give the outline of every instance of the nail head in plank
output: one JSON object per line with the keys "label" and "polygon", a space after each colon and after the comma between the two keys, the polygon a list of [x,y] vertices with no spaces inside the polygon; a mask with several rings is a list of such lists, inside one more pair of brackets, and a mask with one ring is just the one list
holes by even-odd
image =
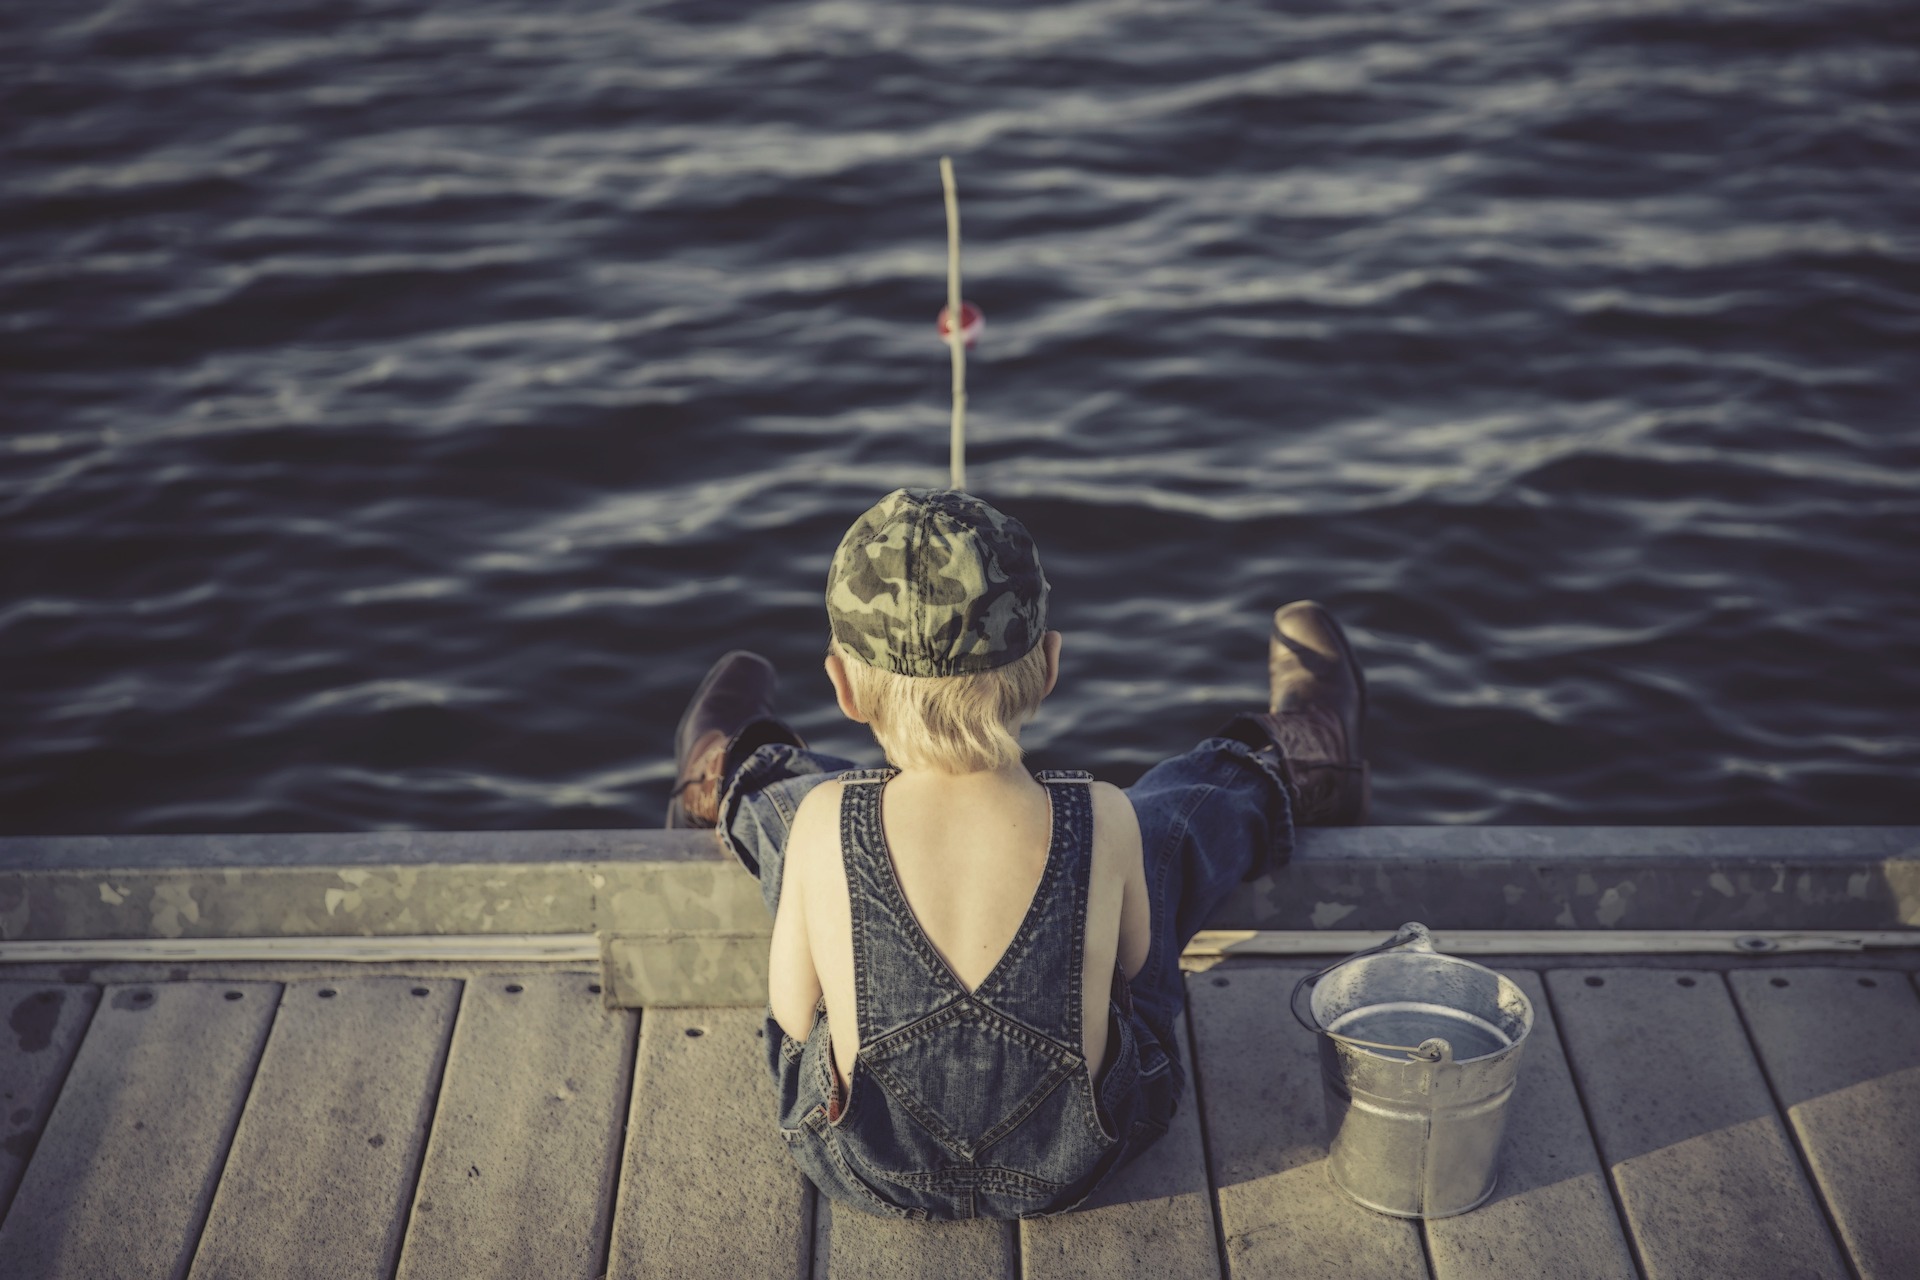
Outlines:
{"label": "nail head in plank", "polygon": [[1900,972],[1831,969],[1784,969],[1732,973],[1731,983],[1756,1046],[1846,1248],[1863,1280],[1904,1280],[1915,1273],[1920,1250],[1920,1076],[1920,1001]]}
{"label": "nail head in plank", "polygon": [[1714,1275],[1769,1277],[1846,1276],[1846,1270],[1779,1117],[1725,986],[1711,970],[1553,970],[1547,980],[1575,1076],[1649,1280]]}
{"label": "nail head in plank", "polygon": [[308,980],[287,983],[191,1272],[195,1280],[234,1277],[248,1280],[390,1274],[394,1266],[459,995],[459,983],[445,978],[382,977]]}
{"label": "nail head in plank", "polygon": [[514,975],[491,972],[466,982],[403,1247],[397,1280],[479,1280],[484,1277],[590,1280],[602,1273],[638,1015],[605,1008],[596,975],[581,973]]}
{"label": "nail head in plank", "polygon": [[807,1263],[806,1183],[785,1150],[774,1120],[775,1096],[767,1072],[761,1011],[735,1008],[687,1008],[643,1013],[608,1278],[670,1276],[789,1276],[803,1273]]}
{"label": "nail head in plank", "polygon": [[114,1276],[177,1277],[185,1274],[270,1023],[278,988],[276,984],[179,982],[106,987],[0,1234],[0,1275],[57,1278]]}
{"label": "nail head in plank", "polygon": [[1535,1023],[1523,1049],[1499,1159],[1498,1181],[1493,1198],[1475,1211],[1425,1224],[1435,1280],[1513,1277],[1517,1280],[1635,1280],[1635,1269],[1570,1072],[1542,981],[1534,971],[1514,969],[1505,971],[1525,992],[1534,1009]]}
{"label": "nail head in plank", "polygon": [[[1204,1148],[1196,1105],[1190,1093],[1181,1103],[1166,1134],[1112,1178],[1079,1212],[1021,1222],[1021,1256],[1025,1280],[1112,1280],[1117,1277],[1150,1277],[1154,1280],[1219,1280],[1219,1265]],[[1189,1082],[1195,1078],[1185,1027],[1178,1031],[1179,1048]]]}
{"label": "nail head in plank", "polygon": [[0,1010],[6,1011],[6,1031],[0,1031],[0,1171],[0,1222],[5,1214],[38,1141],[99,998],[99,989],[89,984],[0,982]]}
{"label": "nail head in plank", "polygon": [[1416,1224],[1363,1209],[1332,1184],[1327,1169],[1320,1067],[1314,1037],[1285,1013],[1292,986],[1311,969],[1250,969],[1188,975],[1197,1091],[1205,1126],[1230,1275],[1284,1277],[1366,1276],[1371,1280],[1424,1280],[1427,1269]]}
{"label": "nail head in plank", "polygon": [[817,1233],[825,1252],[816,1258],[812,1280],[899,1280],[903,1277],[966,1277],[970,1280],[1014,1280],[1018,1272],[1014,1223],[984,1219],[919,1222],[875,1216],[819,1196],[816,1211],[824,1227]]}

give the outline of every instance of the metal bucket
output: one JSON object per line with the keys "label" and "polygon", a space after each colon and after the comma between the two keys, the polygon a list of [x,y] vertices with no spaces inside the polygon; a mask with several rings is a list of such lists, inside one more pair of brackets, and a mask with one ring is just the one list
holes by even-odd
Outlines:
{"label": "metal bucket", "polygon": [[[1471,961],[1437,953],[1426,926],[1409,922],[1388,943],[1363,951],[1302,980],[1293,991],[1293,1015],[1318,1036],[1332,1180],[1364,1207],[1399,1217],[1435,1219],[1467,1212],[1484,1202],[1495,1189],[1499,1146],[1524,1042],[1534,1021],[1527,995],[1510,979]],[[1310,1016],[1302,1013],[1299,997],[1311,990]]]}

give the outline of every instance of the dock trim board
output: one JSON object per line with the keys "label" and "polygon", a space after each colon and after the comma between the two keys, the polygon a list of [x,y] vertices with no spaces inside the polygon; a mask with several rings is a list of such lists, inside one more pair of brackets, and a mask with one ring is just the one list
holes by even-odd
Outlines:
{"label": "dock trim board", "polygon": [[[1851,953],[1894,948],[1920,948],[1920,929],[1872,931],[1816,930],[1775,931],[1689,930],[1441,930],[1432,931],[1436,949],[1444,953],[1497,955],[1710,954]],[[1245,930],[1205,930],[1196,935],[1183,954],[1188,957],[1269,956],[1313,955],[1352,952],[1380,945],[1394,936],[1393,930],[1300,932]]]}
{"label": "dock trim board", "polygon": [[72,939],[0,942],[0,963],[121,963],[211,961],[309,961],[350,963],[431,962],[599,962],[602,942],[594,934],[555,934],[551,935],[441,935],[437,936]]}
{"label": "dock trim board", "polygon": [[[599,967],[608,1007],[758,1006],[766,1001],[768,940],[763,932],[682,932],[599,936],[591,934],[167,939],[74,939],[0,943],[0,964],[78,964],[301,961],[349,965],[427,962],[588,964]],[[1920,931],[1500,931],[1438,930],[1434,939],[1442,952],[1507,957],[1559,956],[1860,954],[1897,949],[1920,950]],[[1203,970],[1233,958],[1345,955],[1379,943],[1387,935],[1366,931],[1209,931],[1198,934],[1181,958],[1188,969]]]}

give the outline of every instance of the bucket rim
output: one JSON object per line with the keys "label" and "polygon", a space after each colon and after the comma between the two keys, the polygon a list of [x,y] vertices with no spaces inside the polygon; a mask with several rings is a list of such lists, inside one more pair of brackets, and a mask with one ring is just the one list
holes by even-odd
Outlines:
{"label": "bucket rim", "polygon": [[[1410,1061],[1430,1064],[1479,1063],[1519,1049],[1537,1022],[1532,1001],[1518,984],[1503,973],[1465,958],[1437,951],[1430,931],[1422,922],[1407,922],[1387,941],[1351,954],[1297,981],[1289,999],[1290,1011],[1303,1028],[1314,1034],[1384,1061],[1394,1061],[1393,1054]],[[1495,1028],[1509,1043],[1489,1052],[1462,1059],[1453,1058],[1450,1042],[1433,1036],[1416,1046],[1370,1041],[1344,1035],[1322,1024],[1310,998],[1306,1014],[1301,1013],[1300,998],[1303,990],[1317,996],[1320,981],[1347,965],[1377,957],[1389,961],[1394,954],[1423,955],[1492,975],[1501,994],[1515,998],[1523,1015],[1517,1035]]]}

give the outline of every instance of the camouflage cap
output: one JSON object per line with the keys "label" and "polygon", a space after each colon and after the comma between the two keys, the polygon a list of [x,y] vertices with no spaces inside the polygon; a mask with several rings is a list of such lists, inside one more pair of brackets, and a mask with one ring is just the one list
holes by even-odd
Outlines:
{"label": "camouflage cap", "polygon": [[854,522],[835,553],[828,579],[826,601],[833,637],[853,655],[874,668],[910,676],[946,676],[990,670],[1025,657],[1040,641],[1045,631],[1048,587],[1032,539],[1022,524],[977,498],[955,490],[900,489],[883,498]]}

